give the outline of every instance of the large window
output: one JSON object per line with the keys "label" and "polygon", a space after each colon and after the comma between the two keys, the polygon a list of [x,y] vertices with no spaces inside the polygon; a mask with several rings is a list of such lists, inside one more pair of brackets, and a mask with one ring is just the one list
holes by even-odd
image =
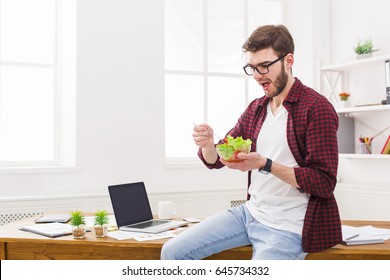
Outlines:
{"label": "large window", "polygon": [[250,101],[263,95],[262,89],[253,81],[244,75],[242,66],[246,64],[241,48],[246,39],[256,27],[266,24],[282,24],[282,0],[165,0],[165,147],[167,160],[171,162],[180,161],[190,161],[196,157],[197,148],[193,142],[192,136],[193,124],[205,122],[210,124],[214,128],[214,132],[222,137],[235,123]]}
{"label": "large window", "polygon": [[75,109],[76,29],[76,0],[0,0],[0,166],[5,167],[38,166],[71,165],[75,158]]}

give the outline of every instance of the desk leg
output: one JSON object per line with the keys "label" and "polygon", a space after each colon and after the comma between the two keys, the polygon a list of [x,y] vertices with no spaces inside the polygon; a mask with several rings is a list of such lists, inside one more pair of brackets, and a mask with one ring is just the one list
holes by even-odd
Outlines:
{"label": "desk leg", "polygon": [[4,242],[0,242],[0,260],[5,260],[6,258],[6,243]]}

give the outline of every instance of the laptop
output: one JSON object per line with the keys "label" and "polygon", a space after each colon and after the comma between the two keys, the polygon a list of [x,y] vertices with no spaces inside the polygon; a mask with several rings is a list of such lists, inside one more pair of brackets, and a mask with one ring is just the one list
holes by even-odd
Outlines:
{"label": "laptop", "polygon": [[188,223],[187,221],[161,220],[153,219],[153,217],[145,186],[143,182],[135,182],[137,183],[132,183],[108,186],[109,193],[117,225],[119,230],[127,231],[151,233],[157,233],[182,226]]}

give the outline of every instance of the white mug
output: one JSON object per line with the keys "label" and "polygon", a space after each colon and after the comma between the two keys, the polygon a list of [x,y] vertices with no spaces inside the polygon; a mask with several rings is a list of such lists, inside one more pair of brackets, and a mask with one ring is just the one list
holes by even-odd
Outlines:
{"label": "white mug", "polygon": [[176,207],[174,203],[170,201],[160,201],[158,205],[158,209],[159,219],[172,219],[173,217],[176,213]]}

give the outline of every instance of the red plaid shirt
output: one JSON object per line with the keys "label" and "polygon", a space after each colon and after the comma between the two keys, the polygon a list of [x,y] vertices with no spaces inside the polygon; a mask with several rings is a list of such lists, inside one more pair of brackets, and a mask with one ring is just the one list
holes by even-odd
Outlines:
{"label": "red plaid shirt", "polygon": [[[301,191],[310,195],[303,226],[302,238],[303,250],[307,252],[317,252],[333,246],[341,242],[342,238],[341,231],[341,225],[338,208],[334,195],[338,163],[338,148],[337,139],[338,117],[333,107],[324,96],[320,95],[312,89],[302,84],[299,79],[296,79],[286,99],[283,104],[288,112],[287,131],[287,141],[293,155],[299,166],[295,170],[296,179]],[[251,151],[256,151],[257,137],[266,117],[267,112],[266,108],[270,99],[265,96],[252,102],[241,116],[233,129],[227,133],[234,137],[241,136],[245,139],[252,139]],[[207,164],[202,155],[200,148],[198,155],[208,168],[220,168],[224,166],[219,160],[214,164]],[[251,171],[248,171],[248,188],[250,184]]]}

